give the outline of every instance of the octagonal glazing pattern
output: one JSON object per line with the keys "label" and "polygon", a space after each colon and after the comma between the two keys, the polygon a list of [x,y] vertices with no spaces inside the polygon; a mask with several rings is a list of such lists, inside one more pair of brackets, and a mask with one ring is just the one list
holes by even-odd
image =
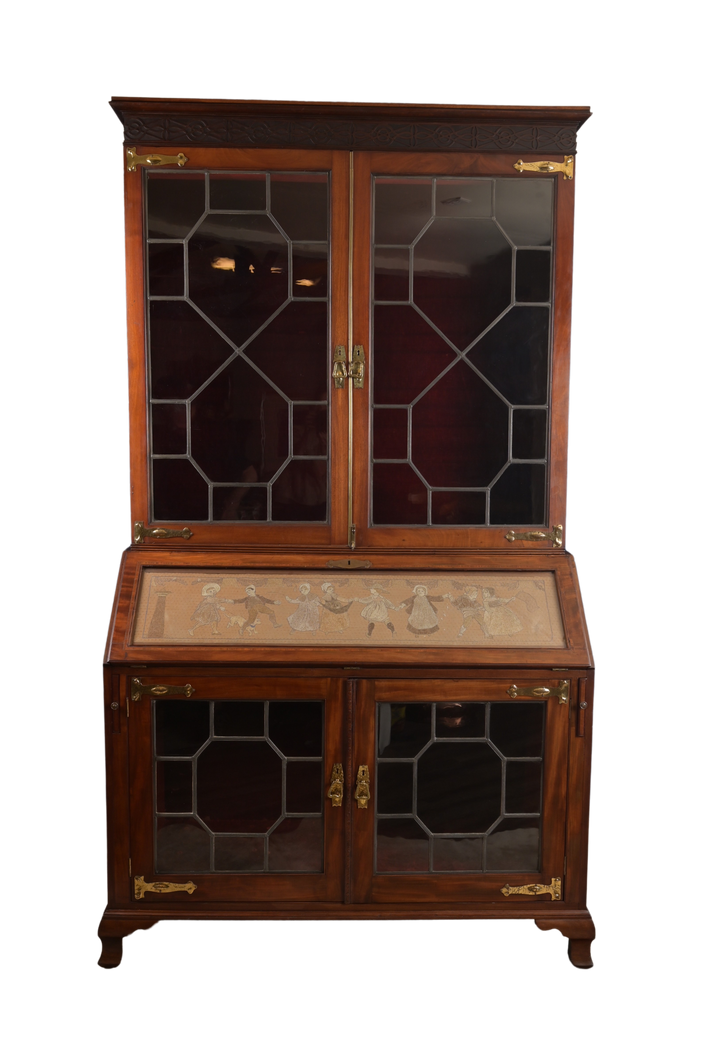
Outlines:
{"label": "octagonal glazing pattern", "polygon": [[553,246],[553,179],[380,176],[374,178],[374,211],[372,261],[372,430],[371,525],[489,526],[546,524]]}
{"label": "octagonal glazing pattern", "polygon": [[545,706],[541,704],[477,702],[413,703],[377,703],[376,834],[376,872],[381,873],[466,873],[538,871],[540,865]]}
{"label": "octagonal glazing pattern", "polygon": [[324,860],[323,783],[324,704],[320,701],[176,701],[153,701],[155,872],[322,873]]}
{"label": "octagonal glazing pattern", "polygon": [[329,399],[328,376],[329,289],[329,177],[327,173],[188,172],[145,173],[147,322],[151,476],[151,519],[195,522],[326,523],[329,517]]}

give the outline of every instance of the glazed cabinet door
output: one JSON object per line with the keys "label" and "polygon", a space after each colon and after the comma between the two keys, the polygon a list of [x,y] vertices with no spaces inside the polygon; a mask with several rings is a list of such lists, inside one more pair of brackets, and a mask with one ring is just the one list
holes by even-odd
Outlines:
{"label": "glazed cabinet door", "polygon": [[193,692],[186,686],[160,685],[154,675],[132,680],[129,718],[132,888],[133,901],[158,904],[287,900],[342,900],[343,811],[337,799],[326,798],[336,764],[344,761],[341,682],[326,680],[197,678]]}
{"label": "glazed cabinet door", "polygon": [[[491,680],[409,680],[362,682],[357,690],[355,763],[360,777],[368,770],[369,786],[352,811],[355,850],[354,889],[358,902],[510,902],[516,892],[506,895],[502,889],[545,885],[545,890],[526,900],[551,901],[550,881],[564,879],[568,721],[568,689],[550,674],[534,678],[535,696],[528,680],[515,682],[513,676]],[[508,694],[515,684],[518,690],[514,699]]]}

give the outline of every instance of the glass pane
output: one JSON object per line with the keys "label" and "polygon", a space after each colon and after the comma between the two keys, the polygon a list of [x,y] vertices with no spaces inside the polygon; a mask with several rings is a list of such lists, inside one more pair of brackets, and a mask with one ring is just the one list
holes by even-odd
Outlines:
{"label": "glass pane", "polygon": [[512,247],[493,220],[464,218],[436,218],[414,247],[413,268],[414,302],[458,349],[463,350],[509,306],[512,300]]}
{"label": "glass pane", "polygon": [[418,762],[418,817],[431,831],[436,833],[453,832],[485,832],[502,813],[502,761],[487,743],[436,743],[422,754]]}
{"label": "glass pane", "polygon": [[158,812],[175,813],[192,813],[192,761],[165,761],[157,763],[156,776],[156,808]]}
{"label": "glass pane", "polygon": [[427,835],[417,822],[411,819],[382,819],[378,821],[376,847],[376,870],[380,873],[409,872],[427,872],[429,861],[429,840]]}
{"label": "glass pane", "polygon": [[234,837],[216,836],[214,842],[214,867],[216,871],[233,872],[263,872],[265,863],[265,839],[261,837]]}
{"label": "glass pane", "polygon": [[148,247],[148,283],[150,296],[184,296],[184,249],[182,244],[170,244],[150,243]]}
{"label": "glass pane", "polygon": [[322,761],[313,762],[289,761],[286,768],[286,813],[322,813],[322,794],[323,790]]}
{"label": "glass pane", "polygon": [[437,491],[432,491],[432,500],[431,517],[433,525],[484,525],[486,521],[486,492],[454,491]]}
{"label": "glass pane", "polygon": [[379,757],[392,758],[412,758],[431,740],[431,703],[379,703],[378,746]]}
{"label": "glass pane", "polygon": [[226,737],[252,736],[256,737],[264,735],[264,703],[260,701],[222,701],[214,703],[214,735]]}
{"label": "glass pane", "polygon": [[383,814],[409,814],[413,812],[413,764],[404,762],[394,762],[392,763],[379,763],[377,771],[377,784],[376,788],[377,812]]}
{"label": "glass pane", "polygon": [[462,837],[446,838],[436,837],[433,841],[433,871],[438,872],[450,871],[467,872],[479,872],[483,869],[484,837]]}
{"label": "glass pane", "polygon": [[153,452],[157,454],[187,454],[186,405],[181,404],[153,404],[151,408],[152,426]]}
{"label": "glass pane", "polygon": [[187,302],[173,301],[159,301],[150,303],[150,374],[151,396],[157,399],[187,399],[233,354],[233,349]]}
{"label": "glass pane", "polygon": [[191,455],[205,474],[213,482],[227,483],[268,482],[287,459],[289,443],[288,403],[251,365],[239,356],[220,373],[191,403]]}
{"label": "glass pane", "polygon": [[436,182],[436,215],[442,217],[491,217],[493,213],[493,181],[489,180],[455,178],[449,179],[439,178]]}
{"label": "glass pane", "polygon": [[485,734],[486,703],[441,703],[436,705],[436,738],[484,738]]}
{"label": "glass pane", "polygon": [[247,347],[247,356],[289,399],[297,401],[327,401],[329,390],[327,330],[327,304],[315,302],[305,303],[290,303]]}
{"label": "glass pane", "polygon": [[408,464],[379,464],[374,465],[372,469],[372,523],[380,525],[423,524],[427,523],[427,490],[425,485]]}
{"label": "glass pane", "polygon": [[529,178],[518,179],[496,179],[495,184],[495,217],[513,243],[519,246],[539,246],[550,245],[553,231],[553,201],[554,183],[553,178],[547,179]]}
{"label": "glass pane", "polygon": [[233,741],[213,742],[200,754],[197,763],[197,796],[196,813],[213,832],[233,832],[262,833],[276,823],[282,812],[282,760],[275,750],[264,741]]}
{"label": "glass pane", "polygon": [[543,459],[546,455],[546,410],[540,409],[515,409],[513,413],[513,438],[512,457],[519,459]]}
{"label": "glass pane", "polygon": [[328,291],[328,250],[327,243],[321,244],[293,244],[292,250],[293,272],[293,297],[311,298],[315,297],[326,298]]}
{"label": "glass pane", "polygon": [[325,405],[295,405],[293,409],[293,455],[326,455],[328,450],[328,411]]}
{"label": "glass pane", "polygon": [[321,816],[308,818],[285,818],[271,834],[268,841],[268,872],[322,872],[324,859],[323,821]]}
{"label": "glass pane", "polygon": [[546,481],[546,469],[544,464],[513,464],[507,468],[491,490],[490,511],[490,523],[494,525],[544,525]]}
{"label": "glass pane", "polygon": [[516,703],[514,704],[491,704],[490,739],[503,755],[510,758],[529,757],[541,757],[543,745],[543,729],[545,710],[545,703]]}
{"label": "glass pane", "polygon": [[409,274],[410,256],[408,248],[385,248],[377,247],[374,254],[374,296],[375,300],[409,302]]}
{"label": "glass pane", "polygon": [[503,871],[524,871],[535,872],[539,870],[540,856],[540,818],[507,818],[501,822],[487,838],[486,865],[486,872]]}
{"label": "glass pane", "polygon": [[323,739],[323,702],[291,701],[270,702],[268,730],[269,736],[283,754],[289,757],[318,757],[322,755]]}
{"label": "glass pane", "polygon": [[516,302],[547,302],[550,298],[551,259],[550,253],[544,251],[518,250],[516,257]]}
{"label": "glass pane", "polygon": [[152,459],[153,520],[179,521],[188,519],[197,520],[205,520],[209,518],[208,484],[189,460],[173,459]]}
{"label": "glass pane", "polygon": [[213,520],[236,521],[240,520],[251,521],[267,520],[267,489],[263,487],[240,486],[236,487],[215,487],[213,489]]}
{"label": "glass pane", "polygon": [[376,404],[407,404],[415,399],[454,359],[454,352],[446,342],[433,330],[411,306],[377,306],[374,312],[374,400]]}
{"label": "glass pane", "polygon": [[540,813],[541,809],[542,779],[542,762],[519,762],[509,761],[506,768],[506,787],[505,812],[510,814],[527,813]]}
{"label": "glass pane", "polygon": [[205,210],[205,189],[203,174],[147,173],[147,210],[148,238],[182,239],[187,236]]}
{"label": "glass pane", "polygon": [[294,241],[326,241],[328,237],[328,177],[324,174],[294,173],[272,173],[270,179],[271,211],[278,223],[282,227],[289,238]]}
{"label": "glass pane", "polygon": [[177,873],[208,872],[210,868],[210,836],[193,818],[156,818],[156,851],[155,872],[160,873]]}
{"label": "glass pane", "polygon": [[266,174],[258,174],[246,173],[225,175],[212,173],[209,178],[209,201],[211,210],[266,210]]}
{"label": "glass pane", "polygon": [[209,708],[209,702],[175,700],[162,700],[154,702],[156,754],[165,757],[194,755],[210,736]]}
{"label": "glass pane", "polygon": [[406,459],[408,452],[408,409],[376,408],[374,412],[373,441],[375,459]]}
{"label": "glass pane", "polygon": [[431,216],[432,208],[432,179],[423,177],[379,177],[375,179],[374,218],[374,239],[376,244],[410,244],[420,232]]}
{"label": "glass pane", "polygon": [[461,487],[488,486],[495,475],[503,468],[508,456],[509,411],[507,405],[463,362],[459,362],[443,375],[412,408],[412,462],[430,485],[442,487]]}
{"label": "glass pane", "polygon": [[327,460],[292,460],[274,482],[272,493],[273,503],[273,519],[278,521],[323,522],[327,516]]}

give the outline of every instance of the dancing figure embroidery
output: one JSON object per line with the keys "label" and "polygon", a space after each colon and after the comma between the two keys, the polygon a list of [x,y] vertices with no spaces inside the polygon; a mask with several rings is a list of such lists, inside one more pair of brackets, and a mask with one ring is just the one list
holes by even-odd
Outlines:
{"label": "dancing figure embroidery", "polygon": [[[221,603],[217,603],[214,598],[222,587],[216,583],[206,583],[202,589],[202,600],[191,616],[194,626],[188,629],[189,635],[193,636],[195,630],[202,626],[211,625],[212,635],[220,635],[218,628],[221,617],[220,611],[226,613],[226,609]],[[224,600],[223,603],[234,604],[234,600]]]}
{"label": "dancing figure embroidery", "polygon": [[349,627],[350,622],[348,612],[353,600],[340,598],[337,594],[334,586],[328,582],[324,582],[321,587],[323,594],[321,598],[322,612],[320,618],[320,630],[325,633],[342,632]]}
{"label": "dancing figure embroidery", "polygon": [[426,585],[418,584],[413,589],[413,595],[404,601],[398,606],[397,610],[404,609],[409,616],[407,630],[417,636],[433,634],[439,630],[437,611],[433,602],[440,602],[446,597],[442,596],[428,596],[428,591]]}

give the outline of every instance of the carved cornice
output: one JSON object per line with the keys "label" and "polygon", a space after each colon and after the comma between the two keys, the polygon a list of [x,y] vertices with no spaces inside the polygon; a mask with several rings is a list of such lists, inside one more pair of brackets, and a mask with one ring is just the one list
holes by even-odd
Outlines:
{"label": "carved cornice", "polygon": [[439,123],[293,120],[249,118],[229,119],[207,115],[201,118],[184,115],[167,116],[147,115],[132,117],[125,122],[125,141],[129,144],[196,144],[226,146],[281,147],[303,147],[352,150],[533,151],[567,154],[576,151],[576,130],[574,126],[514,125],[498,126]]}

